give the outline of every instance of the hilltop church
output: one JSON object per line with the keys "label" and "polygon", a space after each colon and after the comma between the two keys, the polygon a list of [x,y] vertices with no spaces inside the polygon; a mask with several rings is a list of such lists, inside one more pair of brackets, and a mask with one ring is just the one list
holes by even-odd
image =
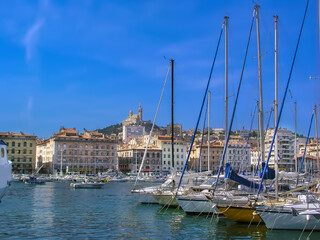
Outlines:
{"label": "hilltop church", "polygon": [[129,112],[128,118],[125,120],[121,122],[122,126],[136,125],[140,125],[143,124],[144,121],[142,119],[142,111],[141,102],[140,102],[138,110],[138,114],[133,114],[133,112],[131,109]]}

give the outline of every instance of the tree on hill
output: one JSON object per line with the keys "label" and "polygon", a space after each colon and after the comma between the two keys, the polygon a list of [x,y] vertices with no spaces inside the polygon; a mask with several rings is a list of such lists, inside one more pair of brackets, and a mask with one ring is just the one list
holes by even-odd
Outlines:
{"label": "tree on hill", "polygon": [[106,127],[102,129],[97,129],[97,131],[106,135],[110,135],[114,133],[115,134],[120,134],[118,133],[122,132],[122,125],[120,124],[116,124],[114,125],[113,125]]}
{"label": "tree on hill", "polygon": [[[97,131],[106,135],[117,134],[117,135],[121,132],[123,131],[122,124],[117,124],[113,125],[106,127],[102,129],[97,129]],[[145,127],[146,134],[150,132],[152,127],[152,124],[149,120],[148,122],[144,122],[143,124],[140,124]],[[154,126],[154,130],[160,130],[160,127],[156,125]]]}

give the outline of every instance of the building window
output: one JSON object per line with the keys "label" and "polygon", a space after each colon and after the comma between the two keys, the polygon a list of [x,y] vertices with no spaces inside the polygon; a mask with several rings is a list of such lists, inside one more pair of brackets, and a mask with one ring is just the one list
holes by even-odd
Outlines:
{"label": "building window", "polygon": [[31,142],[29,146],[32,147],[32,143]]}
{"label": "building window", "polygon": [[26,147],[27,146],[27,142],[24,142],[23,146]]}
{"label": "building window", "polygon": [[18,143],[18,147],[21,147],[21,143]]}
{"label": "building window", "polygon": [[13,155],[15,153],[15,149],[12,149],[11,152]]}
{"label": "building window", "polygon": [[12,147],[14,147],[15,146],[15,142],[13,141],[12,143]]}

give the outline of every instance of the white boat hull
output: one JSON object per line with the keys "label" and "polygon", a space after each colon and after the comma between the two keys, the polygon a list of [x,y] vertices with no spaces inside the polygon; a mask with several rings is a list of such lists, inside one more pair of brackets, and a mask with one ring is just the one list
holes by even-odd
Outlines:
{"label": "white boat hull", "polygon": [[320,223],[316,216],[312,215],[301,215],[298,213],[293,212],[295,211],[291,211],[287,210],[289,211],[266,211],[258,212],[260,216],[266,225],[268,229],[287,230],[320,230]]}
{"label": "white boat hull", "polygon": [[161,205],[169,207],[179,207],[179,205],[177,201],[176,196],[172,193],[154,193],[153,195],[154,197],[157,201],[159,205]]}
{"label": "white boat hull", "polygon": [[179,196],[177,199],[178,203],[180,206],[186,213],[191,214],[219,214],[219,211],[214,203],[210,201],[203,195],[198,195],[190,196],[187,195],[183,196]]}

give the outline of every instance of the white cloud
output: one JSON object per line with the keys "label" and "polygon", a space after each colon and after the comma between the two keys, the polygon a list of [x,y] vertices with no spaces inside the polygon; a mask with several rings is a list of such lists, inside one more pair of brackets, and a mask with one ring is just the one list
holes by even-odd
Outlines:
{"label": "white cloud", "polygon": [[31,95],[28,99],[27,106],[27,112],[31,112],[31,111],[33,107],[33,98]]}
{"label": "white cloud", "polygon": [[44,20],[42,19],[37,19],[35,23],[29,28],[26,34],[23,39],[23,44],[25,45],[26,49],[26,60],[29,61],[32,59],[35,48],[36,43],[38,34],[39,31],[44,24]]}

